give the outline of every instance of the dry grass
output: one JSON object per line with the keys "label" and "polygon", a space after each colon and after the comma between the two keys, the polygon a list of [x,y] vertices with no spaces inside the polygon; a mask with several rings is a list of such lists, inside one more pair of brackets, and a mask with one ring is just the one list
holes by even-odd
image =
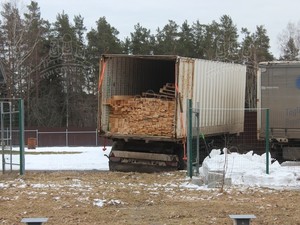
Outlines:
{"label": "dry grass", "polygon": [[25,217],[49,217],[47,225],[56,224],[105,224],[109,225],[124,224],[154,225],[203,224],[234,224],[228,215],[233,214],[254,214],[257,218],[251,221],[252,225],[278,224],[295,225],[300,224],[300,209],[299,204],[300,192],[296,190],[249,189],[233,188],[228,189],[221,193],[217,190],[194,190],[183,185],[187,180],[184,172],[160,173],[154,174],[98,172],[94,171],[86,172],[72,171],[68,172],[28,172],[22,177],[15,174],[0,174],[0,224],[20,224],[21,219]]}

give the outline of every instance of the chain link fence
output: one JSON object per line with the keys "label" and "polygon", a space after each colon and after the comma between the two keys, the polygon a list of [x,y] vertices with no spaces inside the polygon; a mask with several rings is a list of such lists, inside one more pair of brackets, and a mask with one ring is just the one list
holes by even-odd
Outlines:
{"label": "chain link fence", "polygon": [[[39,128],[35,129],[24,129],[25,141],[25,145],[27,146],[32,144],[39,147],[63,146],[67,146],[71,147],[78,146],[99,146],[104,144],[108,145],[112,143],[100,137],[98,131],[95,129],[81,129],[79,128],[75,129],[53,128]],[[19,131],[17,130],[13,130],[14,136],[18,137]],[[12,141],[14,145],[18,145],[18,138],[16,138]]]}
{"label": "chain link fence", "polygon": [[[266,173],[269,173],[270,156],[269,133],[269,109],[237,109],[219,108],[205,109],[192,106],[192,101],[188,99],[187,120],[187,157],[188,155],[187,168],[188,176],[197,175],[202,164],[206,157],[210,157],[211,150],[218,149],[222,155],[224,150],[229,154],[235,152],[241,154],[245,154],[251,151],[256,154],[261,155],[265,153],[266,157]],[[246,165],[241,165],[245,162],[233,162],[242,166],[248,166]]]}

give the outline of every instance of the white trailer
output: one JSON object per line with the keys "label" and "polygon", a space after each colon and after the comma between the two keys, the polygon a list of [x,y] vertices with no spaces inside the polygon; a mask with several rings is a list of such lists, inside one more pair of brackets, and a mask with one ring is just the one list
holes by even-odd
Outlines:
{"label": "white trailer", "polygon": [[[260,68],[258,74],[258,108],[267,108],[270,110],[269,123],[269,136],[271,140],[271,146],[274,153],[274,157],[280,160],[300,160],[300,61],[272,61],[270,62],[261,62],[259,65]],[[258,126],[259,137],[263,139],[265,138],[265,123],[264,110],[261,110],[258,119]]]}

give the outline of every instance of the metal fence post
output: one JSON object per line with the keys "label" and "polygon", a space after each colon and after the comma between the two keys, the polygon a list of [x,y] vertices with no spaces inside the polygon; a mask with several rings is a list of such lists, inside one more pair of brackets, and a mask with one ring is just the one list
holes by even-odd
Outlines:
{"label": "metal fence post", "polygon": [[97,131],[97,127],[95,131],[96,139],[96,143],[95,141],[96,145],[97,147],[98,145],[98,141],[97,136],[98,138]]}
{"label": "metal fence post", "polygon": [[36,133],[36,144],[38,147],[39,143],[39,132],[37,128]]}
{"label": "metal fence post", "polygon": [[265,139],[266,143],[265,142],[266,150],[266,174],[269,174],[269,160],[270,162],[269,155],[269,109],[266,109],[266,141]]}
{"label": "metal fence post", "polygon": [[0,123],[1,129],[0,133],[1,131],[1,139],[2,155],[2,171],[4,175],[5,169],[5,151],[4,136],[4,120],[3,115],[4,117],[3,112],[3,102],[1,102],[1,107],[0,105],[1,110],[0,108],[1,113],[0,118],[1,116],[0,121],[1,121]]}
{"label": "metal fence post", "polygon": [[197,137],[196,141],[197,139],[196,156],[196,168],[197,174],[199,174],[200,160],[200,150],[199,152],[200,146],[200,113],[198,110],[195,115],[196,116],[197,130]]}
{"label": "metal fence post", "polygon": [[23,175],[25,171],[25,163],[24,146],[24,113],[23,108],[24,110],[24,104],[23,99],[19,99],[18,101],[18,105],[19,111],[18,109],[19,115],[19,136],[20,154],[20,175]]}
{"label": "metal fence post", "polygon": [[187,101],[187,160],[188,158],[187,163],[188,161],[187,166],[188,175],[191,179],[193,175],[192,154],[192,101],[193,100],[189,99]]}
{"label": "metal fence post", "polygon": [[66,147],[68,147],[68,129],[66,129],[65,133],[66,131]]}

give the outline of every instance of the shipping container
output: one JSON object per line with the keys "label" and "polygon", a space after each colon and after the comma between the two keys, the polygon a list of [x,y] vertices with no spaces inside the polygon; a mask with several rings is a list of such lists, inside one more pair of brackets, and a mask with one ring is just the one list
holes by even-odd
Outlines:
{"label": "shipping container", "polygon": [[[243,131],[244,113],[245,112],[231,109],[243,109],[245,104],[246,66],[234,64],[175,56],[142,56],[120,55],[103,55],[101,59],[101,65],[106,64],[103,76],[103,83],[101,86],[99,107],[101,114],[99,119],[101,131],[109,132],[109,127],[110,106],[106,104],[111,97],[116,96],[123,96],[125,95],[139,97],[146,92],[152,92],[159,93],[160,88],[167,83],[174,83],[176,87],[175,109],[173,119],[175,124],[174,129],[174,136],[170,135],[169,138],[182,138],[185,134],[186,104],[188,99],[192,99],[194,107],[201,108],[203,112],[201,118],[202,132],[206,134],[227,133],[238,133]],[[183,121],[179,118],[182,117]],[[214,115],[211,115],[212,111]]]}
{"label": "shipping container", "polygon": [[[219,135],[224,133],[233,134],[243,132],[244,126],[244,110],[245,104],[246,66],[235,64],[169,55],[110,55],[102,55],[100,63],[98,130],[103,135],[115,139],[124,139],[127,143],[128,139],[167,142],[182,142],[186,137],[186,122],[187,100],[191,98],[194,107],[200,109],[200,120],[201,132],[207,136]],[[139,122],[130,123],[135,120]]]}

